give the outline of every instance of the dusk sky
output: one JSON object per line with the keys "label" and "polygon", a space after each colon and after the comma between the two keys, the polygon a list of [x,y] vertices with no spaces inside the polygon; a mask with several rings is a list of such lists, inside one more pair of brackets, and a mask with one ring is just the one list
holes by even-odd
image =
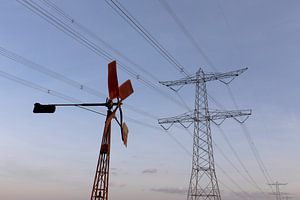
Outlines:
{"label": "dusk sky", "polygon": [[[0,200],[7,200],[81,200],[90,198],[102,134],[105,116],[77,108],[58,108],[55,114],[32,114],[33,103],[105,102],[107,94],[107,64],[114,58],[118,63],[119,83],[131,78],[135,93],[127,99],[123,107],[126,122],[129,128],[128,147],[123,146],[118,126],[114,124],[112,130],[111,166],[109,200],[179,200],[186,199],[192,163],[192,125],[188,132],[179,126],[172,126],[167,133],[158,124],[158,118],[176,116],[194,108],[195,89],[193,84],[183,87],[177,94],[157,81],[183,79],[182,74],[160,54],[153,47],[103,0],[0,0],[0,92],[1,96],[0,129]],[[216,169],[222,200],[255,199],[276,199],[268,183],[279,182],[288,184],[280,187],[282,193],[296,200],[300,199],[299,187],[300,183],[300,78],[300,0],[118,0],[123,6],[191,75],[201,68],[206,72],[226,72],[247,67],[249,69],[227,85],[217,81],[207,83],[210,109],[252,109],[252,115],[243,125],[232,119],[228,119],[220,126],[211,123]],[[55,26],[53,19],[60,20],[64,28]],[[33,7],[44,11],[37,14]],[[107,110],[94,108],[105,114]]]}

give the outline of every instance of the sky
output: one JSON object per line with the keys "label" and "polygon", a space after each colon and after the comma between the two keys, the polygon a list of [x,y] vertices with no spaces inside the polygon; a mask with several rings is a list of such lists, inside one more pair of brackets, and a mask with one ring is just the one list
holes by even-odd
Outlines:
{"label": "sky", "polygon": [[[253,109],[250,118],[242,125],[232,119],[227,119],[220,127],[211,124],[217,175],[222,199],[276,199],[267,183],[276,181],[288,184],[281,187],[281,191],[294,199],[299,199],[300,161],[299,157],[300,107],[299,71],[300,59],[300,2],[296,0],[197,0],[151,0],[119,0],[126,9],[191,75],[201,68],[206,72],[225,72],[248,67],[246,71],[228,85],[215,81],[207,83],[210,109]],[[0,199],[11,200],[35,200],[39,199],[76,200],[89,199],[93,181],[105,117],[82,109],[74,108],[58,108],[55,114],[32,114],[33,103],[104,102],[107,94],[107,59],[76,40],[26,7],[26,1],[0,0],[0,92],[1,96],[0,157]],[[135,93],[126,100],[123,108],[129,129],[128,147],[123,147],[118,126],[113,124],[110,173],[110,199],[178,200],[186,198],[192,162],[192,137],[183,129],[178,126],[172,126],[167,133],[158,124],[157,119],[179,115],[194,107],[195,87],[191,85],[184,86],[177,94],[157,82],[180,79],[184,76],[162,56],[103,0],[34,0],[27,2],[47,10],[54,17],[63,20],[64,24],[81,35],[86,40],[109,53],[118,63],[119,83],[131,78]],[[167,2],[190,36],[189,39],[164,6],[163,2]],[[253,152],[253,143],[271,179],[267,181]],[[248,172],[261,190],[249,183]],[[9,58],[8,52],[16,56],[21,63]],[[155,89],[143,84],[143,80],[148,80]],[[59,10],[52,9],[47,2],[53,3]],[[96,108],[99,112],[106,113],[105,109]],[[135,72],[132,77],[125,69]],[[241,166],[238,157],[245,167]]]}

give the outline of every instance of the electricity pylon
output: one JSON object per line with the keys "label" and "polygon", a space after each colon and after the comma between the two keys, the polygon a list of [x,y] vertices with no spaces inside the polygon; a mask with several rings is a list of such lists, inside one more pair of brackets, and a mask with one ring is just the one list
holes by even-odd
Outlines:
{"label": "electricity pylon", "polygon": [[276,196],[276,200],[282,200],[282,194],[286,194],[281,192],[280,191],[280,186],[287,185],[287,183],[280,183],[276,181],[275,183],[269,184],[267,185],[275,186],[275,192],[271,193],[271,195],[275,195]]}
{"label": "electricity pylon", "polygon": [[293,198],[293,197],[286,195],[281,199],[285,200],[289,200]]}
{"label": "electricity pylon", "polygon": [[[251,114],[251,110],[224,111],[214,110],[209,110],[208,105],[208,98],[206,86],[206,82],[211,81],[218,80],[226,84],[228,84],[237,76],[244,72],[247,68],[225,73],[205,73],[201,68],[195,73],[197,74],[185,78],[173,81],[167,81],[159,82],[162,84],[177,92],[180,89],[185,85],[192,84],[196,84],[195,95],[195,106],[194,111],[188,112],[181,115],[169,118],[163,118],[158,120],[159,124],[165,129],[169,129],[173,124],[178,123],[187,128],[193,124],[194,124],[193,142],[193,146],[192,169],[189,186],[187,200],[220,200],[221,198],[216,174],[214,160],[210,121],[211,121],[219,125],[227,118],[233,118],[241,123],[243,123]],[[239,119],[239,117],[244,116],[243,120]]]}

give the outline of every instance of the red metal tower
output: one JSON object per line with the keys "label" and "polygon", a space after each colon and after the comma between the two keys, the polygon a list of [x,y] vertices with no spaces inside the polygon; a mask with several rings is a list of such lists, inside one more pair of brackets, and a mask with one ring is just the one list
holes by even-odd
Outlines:
{"label": "red metal tower", "polygon": [[[120,87],[118,84],[117,72],[116,65],[116,61],[112,61],[108,66],[108,85],[109,97],[107,100],[107,108],[108,108],[106,120],[102,138],[102,142],[100,148],[100,152],[97,165],[94,181],[91,197],[91,200],[108,200],[108,193],[109,175],[110,155],[111,133],[111,125],[112,119],[115,119],[121,128],[121,133],[123,142],[126,147],[127,145],[127,140],[128,130],[127,125],[123,122],[123,118],[121,106],[123,101],[124,100],[133,93],[133,89],[130,80],[125,81]],[[115,115],[118,110],[120,111],[120,122]],[[114,104],[113,100],[117,100]]]}
{"label": "red metal tower", "polygon": [[[111,133],[111,123],[113,119],[117,122],[121,129],[122,140],[125,146],[127,146],[128,127],[124,121],[123,123],[123,115],[121,107],[124,100],[133,93],[133,89],[130,80],[125,81],[120,87],[118,83],[116,60],[108,64],[108,88],[109,96],[105,103],[97,103],[63,104],[50,104],[44,105],[39,103],[35,103],[33,111],[35,113],[54,113],[57,106],[75,106],[79,107],[92,106],[103,106],[107,107],[107,114],[102,139],[95,177],[91,196],[91,200],[108,200],[109,171],[110,155]],[[120,118],[117,120],[116,113],[118,110]]]}

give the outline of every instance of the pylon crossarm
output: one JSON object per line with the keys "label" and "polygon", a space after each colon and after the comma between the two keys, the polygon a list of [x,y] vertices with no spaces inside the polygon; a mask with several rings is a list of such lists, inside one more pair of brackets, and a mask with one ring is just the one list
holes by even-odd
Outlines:
{"label": "pylon crossarm", "polygon": [[[235,118],[233,119],[237,120],[237,117],[246,116],[252,115],[251,114],[251,110],[249,109],[245,110],[239,110],[227,111],[211,110],[209,112],[209,119],[212,121],[221,120],[229,118]],[[240,121],[238,122],[243,122],[246,120],[242,121],[244,120]]]}
{"label": "pylon crossarm", "polygon": [[182,125],[184,127],[189,127],[194,121],[194,112],[188,112],[177,116],[168,118],[164,118],[158,119],[158,123],[161,125],[166,124],[172,124],[172,125],[176,123],[178,123]]}
{"label": "pylon crossarm", "polygon": [[190,84],[195,83],[193,82],[197,79],[196,75],[192,75],[192,76],[186,78],[178,79],[180,80],[168,81],[159,81],[159,83],[168,87],[172,88],[172,86],[181,86],[182,88],[182,85]]}
{"label": "pylon crossarm", "polygon": [[[229,84],[231,82],[238,76],[247,70],[249,68],[244,68],[242,69],[241,69],[233,71],[222,73],[205,73],[204,80],[205,82],[209,81],[218,80],[225,84]],[[229,81],[226,81],[227,80]]]}
{"label": "pylon crossarm", "polygon": [[[188,112],[174,117],[158,119],[158,123],[166,130],[168,130],[172,125],[177,123],[181,125],[185,128],[189,128],[194,121],[204,121],[208,119],[218,126],[222,124],[227,118],[234,118],[237,122],[242,123],[244,123],[248,118],[250,114],[251,116],[251,110],[249,109],[247,110],[238,110],[228,111],[210,110],[208,115],[204,115],[200,113],[199,112],[199,117],[196,118],[194,112]],[[163,124],[170,124],[170,126],[166,126]],[[245,117],[241,119],[238,119],[242,117]]]}
{"label": "pylon crossarm", "polygon": [[192,84],[194,84],[198,82],[206,82],[211,81],[218,80],[225,84],[229,84],[231,82],[238,76],[242,73],[247,70],[247,68],[243,68],[243,69],[233,71],[222,73],[204,73],[204,76],[200,77],[196,75],[196,74],[186,78],[178,79],[180,80],[168,81],[162,81],[158,82],[170,88],[175,91],[176,91],[180,90],[183,85]]}

